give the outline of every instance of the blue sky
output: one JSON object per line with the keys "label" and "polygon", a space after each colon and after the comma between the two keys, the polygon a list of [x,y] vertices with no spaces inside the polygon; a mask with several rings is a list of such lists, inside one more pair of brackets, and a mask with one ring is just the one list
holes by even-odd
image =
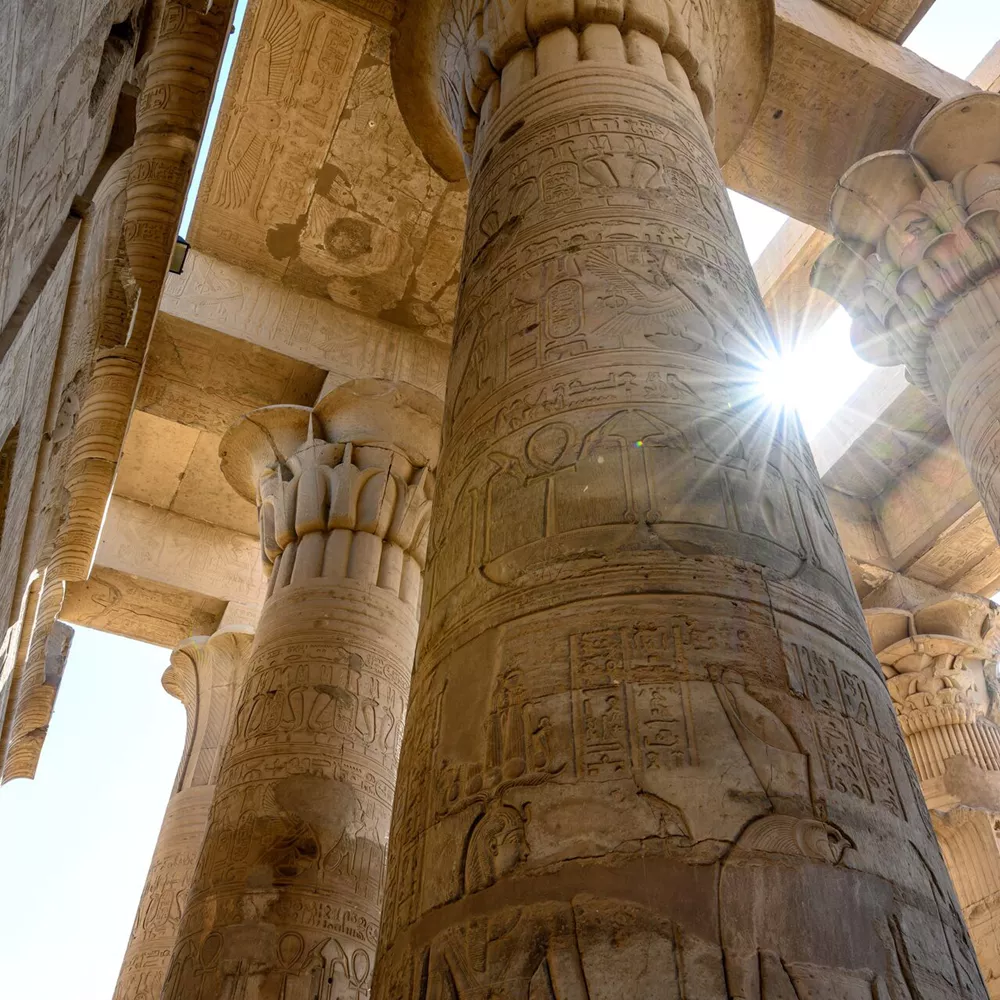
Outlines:
{"label": "blue sky", "polygon": [[[35,781],[16,781],[0,789],[0,856],[5,860],[3,902],[0,908],[0,996],[28,1000],[110,1000],[183,742],[184,709],[160,687],[159,679],[168,662],[168,650],[78,628]],[[1000,35],[999,0],[939,0],[908,42],[917,53],[957,75],[965,77]],[[837,404],[828,387],[859,383],[866,369],[850,351],[844,319],[836,317],[812,342],[811,354],[780,361],[785,367],[772,380],[783,399],[783,385],[800,384],[804,390],[790,402],[804,406],[803,421],[815,430]],[[737,214],[751,258],[757,255],[784,218],[748,199],[736,198]],[[193,186],[196,190],[207,149],[203,149]],[[186,232],[190,219],[190,204],[180,230]],[[241,0],[237,16],[241,19],[246,0]]]}

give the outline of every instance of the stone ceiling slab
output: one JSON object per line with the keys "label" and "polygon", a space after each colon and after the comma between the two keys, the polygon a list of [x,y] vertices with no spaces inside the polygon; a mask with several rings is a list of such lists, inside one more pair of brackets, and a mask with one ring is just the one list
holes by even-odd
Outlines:
{"label": "stone ceiling slab", "polygon": [[[978,496],[955,445],[949,438],[893,478],[891,483],[871,504],[880,526],[893,568],[903,568],[920,559],[945,537],[953,526],[978,505]],[[940,561],[943,556],[940,552],[936,558]]]}
{"label": "stone ceiling slab", "polygon": [[198,434],[197,440],[178,490],[169,507],[175,513],[254,536],[259,532],[255,506],[237,494],[222,475],[219,456],[221,436],[203,431]]}
{"label": "stone ceiling slab", "polygon": [[132,415],[118,467],[114,488],[115,493],[136,501],[169,509],[180,486],[199,435],[198,430],[137,409]]}
{"label": "stone ceiling slab", "polygon": [[909,468],[913,466],[931,451],[947,442],[950,436],[943,415],[935,403],[905,380],[901,369],[880,369],[871,373],[828,424],[817,434],[812,447],[824,485],[861,498],[875,498],[886,490]]}
{"label": "stone ceiling slab", "polygon": [[256,604],[262,603],[265,587],[257,538],[113,495],[109,505],[95,559],[97,566],[226,601]]}
{"label": "stone ceiling slab", "polygon": [[389,32],[320,0],[280,0],[250,4],[190,231],[191,243],[198,249],[299,290],[324,295],[340,305],[450,339],[465,209],[465,194],[433,173],[410,138],[396,106],[388,65]]}
{"label": "stone ceiling slab", "polygon": [[249,4],[204,175],[189,237],[196,247],[226,252],[229,258],[261,274],[280,279],[288,267],[288,257],[267,251],[267,230],[282,221],[293,222],[307,211],[328,146],[331,123],[340,117],[371,26],[316,0],[253,1]]}

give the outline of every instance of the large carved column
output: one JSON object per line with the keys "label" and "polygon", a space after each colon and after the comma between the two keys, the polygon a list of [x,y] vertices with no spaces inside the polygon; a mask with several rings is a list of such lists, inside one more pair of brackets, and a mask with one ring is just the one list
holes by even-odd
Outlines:
{"label": "large carved column", "polygon": [[258,504],[264,563],[270,571],[270,589],[260,617],[194,883],[164,993],[171,1000],[252,997],[256,1000],[338,1000],[368,996],[378,930],[391,805],[416,636],[418,606],[441,417],[439,401],[409,385],[373,379],[346,383],[325,396],[316,407],[274,406],[252,412],[226,433],[221,446],[224,473],[235,489]]}
{"label": "large carved column", "polygon": [[918,128],[908,149],[877,154],[860,161],[844,174],[833,197],[831,219],[838,239],[824,252],[814,268],[813,283],[838,298],[853,316],[852,339],[859,354],[874,365],[906,365],[908,378],[939,402],[995,533],[1000,537],[1000,94],[983,93],[963,97],[935,109]]}
{"label": "large carved column", "polygon": [[252,636],[250,628],[226,627],[212,635],[189,638],[174,651],[162,681],[165,689],[183,703],[187,714],[187,736],[173,791],[169,799],[113,1000],[158,1000],[207,824],[219,768],[220,753],[226,742],[236,692],[242,680]]}
{"label": "large carved column", "polygon": [[467,157],[470,197],[422,626],[390,844],[389,880],[373,994],[380,1000],[423,998],[755,998],[982,998],[985,993],[807,447],[796,422],[780,424],[747,390],[772,339],[717,165],[753,114],[767,62],[768,4],[751,2],[436,3],[409,0],[393,54],[397,93],[411,129],[440,170],[456,174]]}
{"label": "large carved column", "polygon": [[944,593],[898,577],[867,597],[865,616],[910,751],[991,997],[1000,998],[1000,730],[996,723],[998,611],[989,601],[969,595]]}

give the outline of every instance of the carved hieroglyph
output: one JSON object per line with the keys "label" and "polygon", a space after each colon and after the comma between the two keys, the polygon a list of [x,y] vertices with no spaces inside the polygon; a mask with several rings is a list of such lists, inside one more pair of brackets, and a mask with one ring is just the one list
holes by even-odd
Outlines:
{"label": "carved hieroglyph", "polygon": [[1000,728],[996,724],[998,611],[989,601],[969,595],[945,593],[897,578],[869,596],[865,617],[910,751],[991,997],[1000,998],[1000,762]]}
{"label": "carved hieroglyph", "polygon": [[[389,31],[360,17],[357,5],[315,0],[251,0],[192,222],[191,240],[203,251],[295,289],[330,299],[340,306],[448,341],[454,309],[465,197],[463,191],[437,177],[421,156],[397,110],[389,69]],[[384,3],[384,17],[391,16],[392,3]],[[362,7],[378,6],[381,0],[366,0]]]}
{"label": "carved hieroglyph", "polygon": [[984,987],[870,643],[811,458],[798,425],[769,415],[746,391],[771,337],[715,159],[733,148],[767,66],[765,4],[692,1],[578,3],[408,4],[394,55],[398,97],[424,149],[443,170],[469,163],[470,201],[417,661],[402,753],[373,996],[381,1000],[574,1000],[654,996],[706,1000],[836,1000],[984,998]]}
{"label": "carved hieroglyph", "polygon": [[162,679],[165,689],[183,703],[187,714],[187,737],[173,792],[169,799],[113,1000],[158,1000],[204,835],[219,769],[220,756],[227,739],[236,692],[243,678],[253,631],[244,627],[227,627],[210,636],[198,636],[187,640],[172,652],[170,664]]}
{"label": "carved hieroglyph", "polygon": [[981,93],[941,105],[922,122],[907,150],[888,151],[860,160],[842,178],[833,199],[831,217],[838,240],[822,254],[814,270],[813,283],[838,298],[853,315],[852,339],[859,354],[874,365],[906,364],[908,378],[939,402],[996,535],[1000,536],[1000,419],[997,415],[997,395],[1000,390],[1000,305],[1000,94]]}
{"label": "carved hieroglyph", "polygon": [[416,634],[421,568],[424,562],[442,405],[430,394],[403,384],[371,379],[346,383],[325,396],[315,409],[282,404],[253,411],[230,430],[221,445],[223,469],[233,488],[258,504],[262,556],[270,581],[219,782],[191,896],[165,988],[166,1000],[250,996],[263,1000],[357,1000],[368,996],[378,930],[390,814]]}

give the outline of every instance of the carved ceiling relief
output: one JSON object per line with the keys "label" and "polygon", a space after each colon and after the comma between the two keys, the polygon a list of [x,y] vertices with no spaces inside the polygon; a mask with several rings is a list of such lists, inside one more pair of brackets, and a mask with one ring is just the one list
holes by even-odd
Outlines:
{"label": "carved ceiling relief", "polygon": [[315,0],[279,0],[272,4],[255,3],[235,60],[234,79],[226,98],[189,238],[198,249],[308,293],[328,297],[340,305],[422,330],[439,340],[450,340],[466,195],[434,174],[413,143],[396,107],[388,65],[389,33]]}
{"label": "carved ceiling relief", "polygon": [[297,240],[288,274],[296,284],[323,292],[339,304],[407,326],[423,327],[438,339],[449,340],[455,305],[466,196],[436,176],[412,141],[397,109],[388,65],[389,33],[372,29]]}
{"label": "carved ceiling relief", "polygon": [[197,248],[280,281],[287,268],[289,253],[282,252],[283,220],[292,223],[307,210],[329,142],[330,122],[338,120],[369,29],[367,25],[316,0],[278,0],[274,4],[253,0],[239,45],[191,228],[190,239]]}

